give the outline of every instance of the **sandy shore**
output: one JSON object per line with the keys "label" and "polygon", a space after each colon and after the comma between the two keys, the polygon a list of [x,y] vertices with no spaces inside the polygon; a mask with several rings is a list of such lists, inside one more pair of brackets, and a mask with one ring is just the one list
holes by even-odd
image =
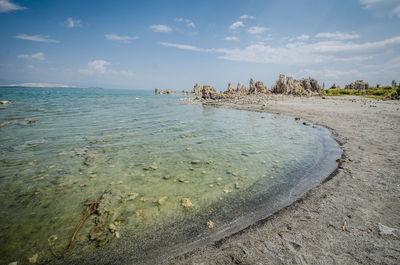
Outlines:
{"label": "sandy shore", "polygon": [[334,177],[308,192],[303,199],[267,218],[240,232],[213,244],[174,259],[169,264],[400,264],[400,105],[400,101],[385,101],[353,97],[302,98],[286,97],[276,97],[267,99],[252,98],[232,100],[226,102],[212,103],[219,107],[235,108],[284,114],[302,118],[331,128],[334,138],[340,143],[344,153],[344,159]]}

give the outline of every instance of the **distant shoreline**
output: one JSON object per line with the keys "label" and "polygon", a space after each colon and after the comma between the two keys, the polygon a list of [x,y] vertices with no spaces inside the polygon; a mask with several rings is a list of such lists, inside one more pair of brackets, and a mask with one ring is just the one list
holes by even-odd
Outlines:
{"label": "distant shoreline", "polygon": [[87,88],[89,87],[74,86],[62,84],[43,83],[21,83],[19,84],[12,84],[0,85],[0,88],[5,87],[28,88]]}

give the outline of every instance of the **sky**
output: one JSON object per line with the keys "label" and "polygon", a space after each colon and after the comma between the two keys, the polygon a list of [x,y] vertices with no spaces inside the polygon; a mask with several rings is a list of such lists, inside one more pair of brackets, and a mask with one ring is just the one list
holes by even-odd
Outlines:
{"label": "sky", "polygon": [[164,0],[157,1],[49,0],[0,0],[0,84],[21,83],[27,82],[52,83],[91,87],[134,89],[158,89],[191,90],[195,83],[212,85],[219,90],[225,90],[229,81],[235,88],[238,81],[247,86],[250,78],[263,81],[268,87],[273,85],[281,73],[297,78],[312,77],[328,87],[335,83],[343,87],[347,83],[360,79],[373,84],[390,85],[392,80],[400,81],[400,0],[286,0],[274,1],[266,0],[220,1]]}

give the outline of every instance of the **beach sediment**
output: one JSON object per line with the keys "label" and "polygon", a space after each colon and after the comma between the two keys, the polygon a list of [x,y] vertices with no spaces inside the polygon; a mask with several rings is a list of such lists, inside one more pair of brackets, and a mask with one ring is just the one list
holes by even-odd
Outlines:
{"label": "beach sediment", "polygon": [[400,257],[400,217],[400,193],[399,162],[400,148],[398,144],[400,137],[400,102],[390,100],[386,101],[356,97],[293,97],[280,95],[259,98],[255,96],[239,97],[235,99],[203,101],[203,104],[219,107],[276,113],[298,117],[330,128],[335,139],[340,143],[345,155],[334,177],[306,193],[302,199],[242,231],[210,245],[171,260],[169,264],[327,264],[398,264]]}

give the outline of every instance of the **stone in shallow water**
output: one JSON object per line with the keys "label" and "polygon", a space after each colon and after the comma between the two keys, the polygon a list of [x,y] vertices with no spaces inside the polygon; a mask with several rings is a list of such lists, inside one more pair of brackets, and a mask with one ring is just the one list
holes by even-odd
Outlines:
{"label": "stone in shallow water", "polygon": [[110,232],[112,233],[116,232],[116,226],[114,224],[110,224],[109,227]]}
{"label": "stone in shallow water", "polygon": [[37,253],[35,254],[31,257],[29,258],[29,262],[32,263],[36,263],[38,259],[38,254]]}
{"label": "stone in shallow water", "polygon": [[130,201],[128,200],[133,200],[139,196],[139,193],[133,192],[132,192],[128,194],[128,196],[127,200]]}
{"label": "stone in shallow water", "polygon": [[207,222],[207,225],[209,229],[213,229],[214,227],[214,222],[210,220]]}
{"label": "stone in shallow water", "polygon": [[200,160],[193,160],[192,159],[191,164],[195,165],[196,164],[200,164]]}
{"label": "stone in shallow water", "polygon": [[185,207],[186,211],[188,211],[194,206],[190,200],[191,199],[185,198],[184,197],[181,201],[181,205]]}
{"label": "stone in shallow water", "polygon": [[164,196],[158,200],[157,203],[159,206],[160,206],[165,203],[168,198],[167,196]]}
{"label": "stone in shallow water", "polygon": [[189,183],[189,181],[187,181],[187,180],[183,178],[179,178],[178,181],[182,183]]}

